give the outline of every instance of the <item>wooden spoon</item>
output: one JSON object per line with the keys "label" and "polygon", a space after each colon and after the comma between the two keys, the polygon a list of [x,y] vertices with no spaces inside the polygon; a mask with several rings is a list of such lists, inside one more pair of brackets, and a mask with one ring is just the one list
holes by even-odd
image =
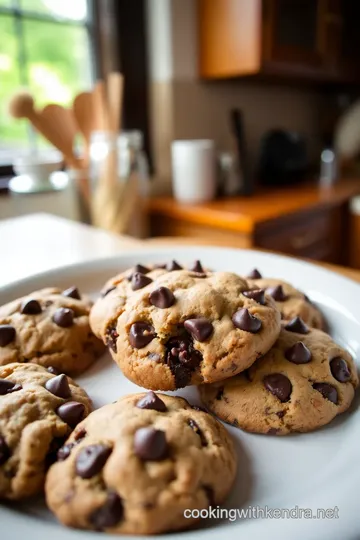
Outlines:
{"label": "wooden spoon", "polygon": [[91,132],[94,131],[95,124],[94,119],[94,101],[93,96],[91,92],[82,92],[76,96],[73,102],[73,111],[75,119],[82,135],[84,140],[84,160],[87,164],[89,159],[90,142]]}
{"label": "wooden spoon", "polygon": [[56,104],[49,104],[42,109],[38,114],[41,119],[50,129],[51,126],[51,139],[48,137],[50,141],[64,154],[65,159],[69,165],[78,168],[80,165],[80,161],[74,156],[74,143],[77,132],[77,128],[75,119],[72,110]]}

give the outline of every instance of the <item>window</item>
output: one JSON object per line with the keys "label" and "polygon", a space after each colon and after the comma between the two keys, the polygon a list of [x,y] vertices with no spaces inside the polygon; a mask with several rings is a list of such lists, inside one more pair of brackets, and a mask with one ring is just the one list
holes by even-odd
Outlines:
{"label": "window", "polygon": [[[9,163],[14,150],[29,149],[34,142],[34,138],[26,122],[10,118],[7,111],[7,105],[10,97],[20,87],[27,87],[34,96],[36,106],[42,106],[47,103],[54,102],[68,106],[76,93],[89,88],[94,77],[94,66],[92,62],[92,33],[90,0],[0,0],[0,164]],[[38,144],[45,144],[39,138]]]}

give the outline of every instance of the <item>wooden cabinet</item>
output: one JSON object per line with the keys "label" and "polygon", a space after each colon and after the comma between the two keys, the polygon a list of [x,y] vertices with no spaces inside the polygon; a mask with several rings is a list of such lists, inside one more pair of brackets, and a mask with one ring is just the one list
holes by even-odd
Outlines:
{"label": "wooden cabinet", "polygon": [[205,78],[219,78],[252,75],[294,76],[322,81],[329,81],[354,80],[354,65],[359,72],[360,48],[360,40],[358,28],[360,9],[358,0],[198,0],[199,41],[200,53],[200,75]]}
{"label": "wooden cabinet", "polygon": [[256,247],[314,260],[347,265],[350,235],[348,203],[353,196],[360,193],[360,180],[343,180],[325,191],[315,185],[301,186],[289,188],[265,190],[247,198],[237,197],[216,200],[206,203],[190,205],[178,203],[170,197],[161,197],[150,200],[149,210],[152,236],[183,237],[197,239],[198,243],[245,248]]}

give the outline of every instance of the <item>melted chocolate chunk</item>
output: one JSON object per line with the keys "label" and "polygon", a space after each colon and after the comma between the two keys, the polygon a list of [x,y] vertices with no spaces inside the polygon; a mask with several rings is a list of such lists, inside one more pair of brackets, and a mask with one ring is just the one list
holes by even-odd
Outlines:
{"label": "melted chocolate chunk", "polygon": [[202,360],[202,354],[193,347],[193,339],[189,336],[185,335],[182,337],[174,337],[170,338],[166,345],[166,358],[165,360],[175,378],[175,384],[176,388],[186,387],[191,379],[192,372],[198,367]]}
{"label": "melted chocolate chunk", "polygon": [[142,460],[157,461],[165,459],[168,453],[168,446],[165,433],[161,430],[157,430],[151,427],[144,427],[137,430],[134,435],[134,450],[136,455]]}
{"label": "melted chocolate chunk", "polygon": [[18,391],[22,389],[22,385],[20,384],[14,383],[6,379],[0,379],[0,396],[12,393]]}
{"label": "melted chocolate chunk", "polygon": [[335,404],[339,403],[338,402],[338,395],[337,391],[335,387],[327,383],[314,383],[313,386],[314,389],[321,393],[324,398],[330,401]]}
{"label": "melted chocolate chunk", "polygon": [[81,296],[79,291],[77,287],[73,286],[67,289],[62,292],[62,295],[67,297],[79,300],[81,300]]}
{"label": "melted chocolate chunk", "polygon": [[150,391],[142,398],[136,403],[136,407],[143,409],[155,410],[161,412],[166,412],[167,408],[164,402],[152,391]]}
{"label": "melted chocolate chunk", "polygon": [[153,280],[149,277],[139,272],[135,272],[132,274],[131,283],[131,289],[135,291],[143,288],[149,284],[152,283]]}
{"label": "melted chocolate chunk", "polygon": [[42,310],[40,303],[37,300],[33,299],[29,299],[25,301],[24,301],[21,306],[21,312],[22,314],[33,315],[41,314]]}
{"label": "melted chocolate chunk", "polygon": [[265,305],[265,289],[255,289],[253,290],[243,291],[243,295],[248,298],[252,299],[258,303],[262,305]]}
{"label": "melted chocolate chunk", "polygon": [[200,261],[201,260],[197,260],[190,266],[189,270],[193,272],[204,274],[205,272]]}
{"label": "melted chocolate chunk", "polygon": [[146,347],[155,337],[155,332],[153,327],[149,324],[140,320],[139,322],[133,323],[130,329],[129,338],[130,343],[132,347],[139,349]]}
{"label": "melted chocolate chunk", "polygon": [[111,325],[109,325],[106,331],[106,335],[105,339],[106,345],[112,349],[116,354],[117,350],[117,339],[119,335],[116,329],[116,322],[115,322]]}
{"label": "melted chocolate chunk", "polygon": [[106,499],[105,503],[91,514],[89,517],[90,522],[97,530],[101,530],[105,528],[113,527],[119,523],[122,519],[124,514],[122,502],[119,496],[114,492],[109,492]]}
{"label": "melted chocolate chunk", "polygon": [[351,374],[347,364],[345,360],[340,357],[336,357],[331,360],[330,365],[331,372],[334,378],[338,381],[344,383],[349,381],[351,377]]}
{"label": "melted chocolate chunk", "polygon": [[192,418],[188,419],[188,424],[193,431],[200,437],[200,439],[202,446],[207,446],[208,444],[206,438],[198,425]]}
{"label": "melted chocolate chunk", "polygon": [[262,277],[261,273],[255,268],[246,276],[249,279],[261,279]]}
{"label": "melted chocolate chunk", "polygon": [[4,437],[1,434],[0,437],[0,465],[4,464],[7,461],[11,454],[10,449],[7,444]]}
{"label": "melted chocolate chunk", "polygon": [[103,468],[112,451],[111,447],[101,444],[94,444],[88,446],[84,448],[77,454],[75,466],[77,475],[82,478],[87,479],[91,478],[99,473]]}

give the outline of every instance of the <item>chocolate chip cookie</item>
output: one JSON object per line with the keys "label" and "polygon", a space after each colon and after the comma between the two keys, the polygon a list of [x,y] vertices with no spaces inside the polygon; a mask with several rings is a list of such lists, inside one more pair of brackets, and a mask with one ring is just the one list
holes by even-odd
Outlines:
{"label": "chocolate chip cookie", "polygon": [[[311,327],[326,330],[326,324],[322,314],[319,310],[309,299],[306,295],[288,283],[278,279],[264,278],[260,278],[254,279],[248,279],[248,284],[256,289],[263,289],[274,299],[279,310],[284,320],[290,320],[297,316],[301,317],[303,321]],[[260,275],[258,273],[254,275]]]}
{"label": "chocolate chip cookie", "polygon": [[[127,297],[119,311],[109,311],[102,324],[104,341],[108,346],[113,357],[125,375],[138,385],[154,390],[170,390],[204,382],[212,382],[229,377],[247,368],[260,356],[267,352],[278,336],[280,329],[280,315],[273,300],[262,291],[250,291],[246,281],[234,274],[225,272],[195,272],[191,270],[172,270],[157,276]],[[108,304],[113,307],[111,299]]]}
{"label": "chocolate chip cookie", "polygon": [[65,373],[78,374],[84,371],[104,350],[103,344],[96,337],[91,330],[89,323],[89,314],[91,303],[88,299],[82,299],[77,288],[72,287],[64,291],[56,288],[48,288],[37,291],[0,307],[0,365],[5,365],[12,362],[29,362],[41,365],[46,367],[51,366]]}
{"label": "chocolate chip cookie", "polygon": [[73,429],[91,410],[91,401],[85,392],[71,379],[64,374],[54,375],[41,366],[30,364],[13,363],[0,367],[0,499],[21,499],[42,492],[47,469],[56,458],[57,451],[64,443]]}
{"label": "chocolate chip cookie", "polygon": [[335,343],[329,335],[317,329],[310,329],[300,318],[296,318],[283,325],[279,338],[271,350],[244,373],[214,385],[203,385],[200,389],[201,396],[207,407],[223,420],[251,432],[283,435],[294,432],[308,432],[329,423],[334,417],[348,409],[353,399],[358,382],[356,367],[350,354]]}
{"label": "chocolate chip cookie", "polygon": [[58,461],[50,468],[46,481],[46,497],[48,506],[63,524],[77,528],[99,530],[117,534],[153,534],[186,528],[194,524],[195,520],[184,517],[184,509],[204,509],[222,502],[232,487],[236,470],[236,457],[230,435],[216,419],[207,413],[191,405],[181,398],[151,392],[126,396],[118,401],[100,408],[79,424],[58,454]]}

